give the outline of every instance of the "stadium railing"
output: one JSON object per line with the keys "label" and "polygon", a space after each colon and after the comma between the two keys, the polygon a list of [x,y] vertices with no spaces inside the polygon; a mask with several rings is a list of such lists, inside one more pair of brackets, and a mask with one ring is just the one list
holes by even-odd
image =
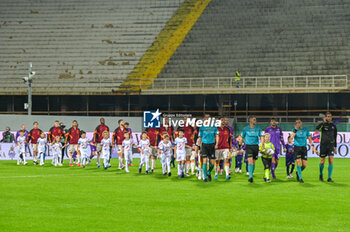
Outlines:
{"label": "stadium railing", "polygon": [[140,86],[144,94],[199,94],[232,93],[277,93],[300,92],[314,92],[318,93],[323,92],[340,92],[338,91],[349,89],[349,78],[345,75],[321,75],[317,76],[288,76],[266,77],[241,77],[241,81],[239,83],[239,88],[237,88],[238,83],[234,81],[234,77],[223,77],[201,78],[158,78],[147,88],[142,88],[142,82],[140,79]]}

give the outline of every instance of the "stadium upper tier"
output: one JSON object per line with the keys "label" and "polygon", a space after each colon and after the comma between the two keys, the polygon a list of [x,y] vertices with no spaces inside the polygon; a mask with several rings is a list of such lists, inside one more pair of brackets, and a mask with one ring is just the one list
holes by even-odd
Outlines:
{"label": "stadium upper tier", "polygon": [[268,76],[331,75],[350,74],[350,1],[338,0],[313,0],[309,1],[301,0],[246,0],[242,1],[234,0],[212,0],[189,33],[160,73],[156,82],[163,78],[228,77],[232,77],[237,69],[240,69],[243,76],[251,76],[255,77]]}
{"label": "stadium upper tier", "polygon": [[0,94],[26,94],[26,88],[21,78],[27,75],[29,62],[33,62],[33,69],[36,73],[33,83],[33,94],[86,94],[111,93],[112,88],[117,88],[134,68],[166,24],[183,2],[183,0],[111,0],[98,1],[92,0],[52,1],[0,0]]}

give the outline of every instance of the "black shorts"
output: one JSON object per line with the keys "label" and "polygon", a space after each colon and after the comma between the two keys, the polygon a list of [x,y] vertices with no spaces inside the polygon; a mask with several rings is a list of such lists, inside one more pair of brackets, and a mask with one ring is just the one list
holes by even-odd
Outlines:
{"label": "black shorts", "polygon": [[215,159],[215,145],[214,143],[210,144],[206,144],[202,143],[201,150],[201,157],[204,158]]}
{"label": "black shorts", "polygon": [[254,158],[252,159],[256,160],[258,159],[259,147],[258,145],[246,145],[246,153],[248,158]]}
{"label": "black shorts", "polygon": [[268,158],[262,157],[262,161],[264,166],[264,169],[270,169],[272,161],[272,158]]}
{"label": "black shorts", "polygon": [[328,156],[334,156],[334,144],[320,144],[320,157],[324,158]]}
{"label": "black shorts", "polygon": [[306,160],[307,160],[307,148],[303,146],[295,146],[294,148],[295,160],[299,159]]}

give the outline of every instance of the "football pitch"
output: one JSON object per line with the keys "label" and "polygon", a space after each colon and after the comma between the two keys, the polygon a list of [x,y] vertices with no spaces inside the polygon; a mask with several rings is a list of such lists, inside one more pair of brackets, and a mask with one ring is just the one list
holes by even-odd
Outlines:
{"label": "football pitch", "polygon": [[[253,184],[248,183],[246,174],[232,174],[231,181],[225,181],[224,176],[220,176],[219,180],[206,183],[198,180],[195,176],[178,179],[176,175],[177,169],[172,169],[172,177],[162,177],[159,161],[153,175],[138,174],[138,158],[134,160],[130,173],[116,169],[117,165],[116,159],[112,160],[112,167],[108,170],[98,169],[94,164],[85,168],[67,166],[67,159],[64,167],[53,167],[48,159],[43,167],[30,165],[26,166],[17,166],[15,161],[0,161],[0,231],[145,231],[288,231],[350,231],[350,159],[335,159],[333,178],[335,183],[320,182],[318,179],[319,171],[318,167],[319,159],[308,159],[308,166],[303,173],[304,184],[286,179],[285,168],[285,160],[282,158],[277,169],[277,179],[270,183],[262,182],[263,170],[260,157],[255,172]],[[328,162],[323,171],[326,180]]]}

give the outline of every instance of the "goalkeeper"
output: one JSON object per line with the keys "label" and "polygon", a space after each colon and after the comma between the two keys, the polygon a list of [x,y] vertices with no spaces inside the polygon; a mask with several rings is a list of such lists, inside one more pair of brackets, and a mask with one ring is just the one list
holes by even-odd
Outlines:
{"label": "goalkeeper", "polygon": [[264,178],[263,178],[265,182],[271,182],[270,177],[271,166],[272,160],[272,155],[273,155],[275,151],[275,147],[274,146],[270,141],[271,135],[268,133],[267,132],[264,136],[264,143],[261,144],[259,148],[259,150],[262,155],[262,160],[264,168]]}

